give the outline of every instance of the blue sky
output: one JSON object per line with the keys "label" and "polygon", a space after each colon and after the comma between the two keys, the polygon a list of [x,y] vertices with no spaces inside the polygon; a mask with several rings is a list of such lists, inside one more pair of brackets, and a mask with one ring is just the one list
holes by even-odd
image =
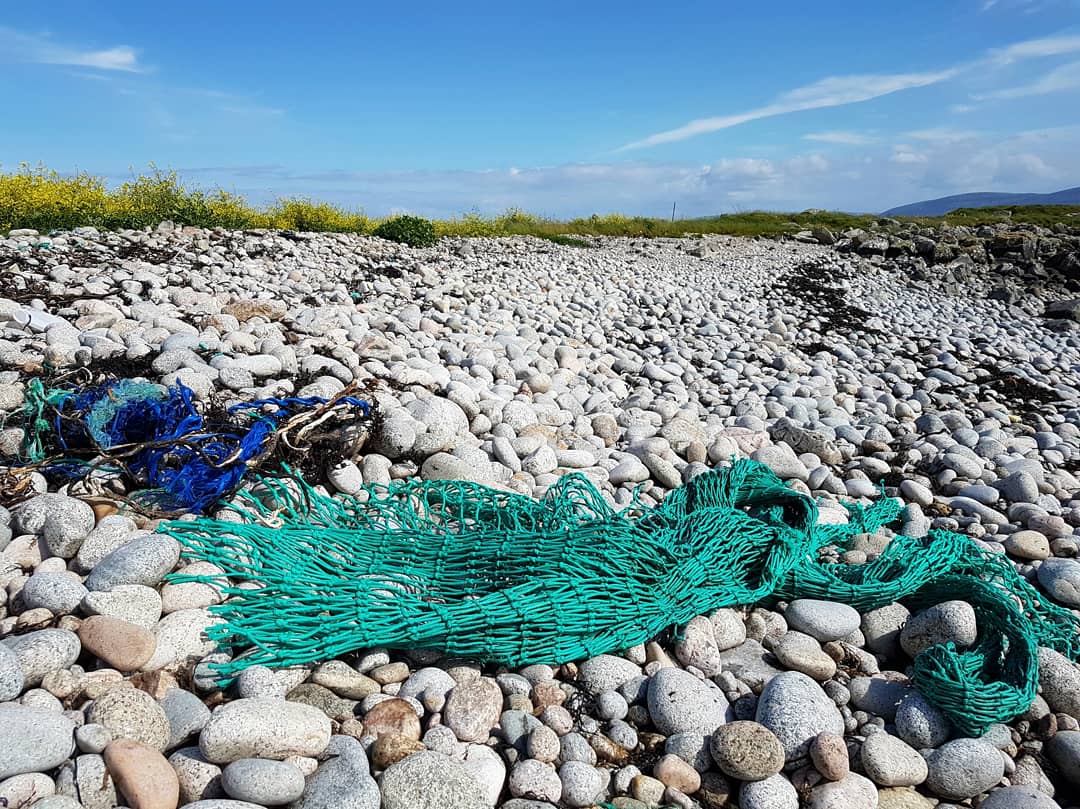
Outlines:
{"label": "blue sky", "polygon": [[700,215],[758,208],[800,210],[811,206],[872,212],[919,199],[982,190],[1049,191],[1080,184],[1080,0],[982,0],[808,3],[624,2],[466,3],[452,6],[419,0],[406,4],[240,2],[168,4],[55,0],[7,9],[0,23],[0,91],[6,103],[0,130],[0,167],[41,162],[60,171],[86,169],[116,182],[150,162],[176,169],[189,183],[235,190],[260,203],[284,195],[308,195],[380,215],[397,210],[444,216],[475,210],[490,214],[514,206],[555,217],[614,211],[663,216],[676,201],[682,214]]}

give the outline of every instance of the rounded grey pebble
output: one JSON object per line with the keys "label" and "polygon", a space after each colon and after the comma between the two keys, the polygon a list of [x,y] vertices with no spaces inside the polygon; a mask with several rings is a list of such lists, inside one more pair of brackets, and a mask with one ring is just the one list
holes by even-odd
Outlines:
{"label": "rounded grey pebble", "polygon": [[21,694],[25,684],[25,678],[17,655],[5,644],[0,641],[0,702],[14,700]]}
{"label": "rounded grey pebble", "polygon": [[397,696],[401,698],[414,698],[422,700],[430,695],[438,695],[444,698],[457,683],[445,670],[433,667],[426,667],[413,672],[401,686]]}
{"label": "rounded grey pebble", "polygon": [[153,629],[161,617],[162,607],[161,596],[155,589],[141,585],[120,585],[106,592],[89,592],[84,598],[81,606],[86,615],[107,615],[118,618],[148,629]]}
{"label": "rounded grey pebble", "polygon": [[571,761],[575,761],[593,765],[597,760],[596,752],[584,737],[579,732],[568,732],[560,738],[560,750],[557,761],[559,765]]}
{"label": "rounded grey pebble", "polygon": [[851,705],[855,708],[883,718],[887,721],[892,721],[900,704],[913,690],[908,686],[879,677],[853,677],[848,686]]}
{"label": "rounded grey pebble", "polygon": [[963,738],[946,743],[932,752],[927,758],[928,771],[926,785],[933,793],[945,798],[962,800],[973,797],[988,790],[997,784],[1004,774],[1004,760],[1000,752],[985,742],[977,739]]}
{"label": "rounded grey pebble", "polygon": [[602,693],[597,697],[596,704],[597,716],[603,720],[620,720],[626,717],[629,707],[625,698],[617,692],[613,691],[607,691]]}
{"label": "rounded grey pebble", "polygon": [[60,494],[49,493],[37,496],[25,503],[16,513],[16,533],[42,535],[50,554],[68,560],[76,554],[82,542],[94,527],[95,517],[93,510],[86,502]]}
{"label": "rounded grey pebble", "polygon": [[444,725],[436,725],[427,730],[422,739],[423,744],[430,750],[442,753],[448,756],[452,756],[456,754],[458,745],[458,740],[452,730]]}
{"label": "rounded grey pebble", "polygon": [[945,742],[950,736],[952,729],[951,723],[942,711],[918,691],[913,691],[902,700],[896,711],[895,724],[898,736],[916,749],[936,748]]}
{"label": "rounded grey pebble", "polygon": [[167,759],[177,775],[180,789],[180,805],[200,800],[223,797],[224,793],[220,785],[222,771],[220,767],[207,761],[200,751],[198,747],[185,747],[172,753]]}
{"label": "rounded grey pebble", "polygon": [[16,654],[25,679],[25,686],[38,686],[46,673],[68,668],[77,660],[81,651],[81,642],[76,634],[67,630],[52,628],[33,631],[23,635],[13,636],[0,641]]}
{"label": "rounded grey pebble", "polygon": [[1051,762],[1057,767],[1068,781],[1075,786],[1080,786],[1080,731],[1058,731],[1046,744],[1044,749]]}
{"label": "rounded grey pebble", "polygon": [[38,688],[27,691],[21,698],[20,702],[23,706],[40,708],[58,713],[64,712],[63,703],[55,696],[43,688]]}
{"label": "rounded grey pebble", "polygon": [[935,605],[911,616],[900,633],[900,643],[905,652],[914,659],[921,651],[938,644],[955,643],[959,651],[968,648],[977,638],[977,628],[975,612],[972,606],[966,602],[958,600],[951,600]]}
{"label": "rounded grey pebble", "polygon": [[641,675],[641,668],[629,660],[611,655],[599,655],[581,663],[578,673],[578,681],[590,694],[598,695],[606,691],[615,690],[625,683]]}
{"label": "rounded grey pebble", "polygon": [[[325,752],[326,759],[308,779],[302,796],[292,805],[292,809],[379,809],[379,788],[371,774],[371,769],[364,747],[353,737],[333,736]],[[425,753],[420,755],[438,755]]]}
{"label": "rounded grey pebble", "polygon": [[876,732],[867,737],[861,748],[861,757],[864,773],[875,783],[884,787],[918,786],[927,778],[927,765],[925,759],[913,748],[897,737],[884,732]]}
{"label": "rounded grey pebble", "polygon": [[89,591],[107,591],[117,586],[134,584],[156,587],[177,564],[180,556],[180,547],[177,541],[163,534],[150,534],[134,538],[109,554],[96,565],[84,582]]}
{"label": "rounded grey pebble", "polygon": [[788,606],[784,614],[790,628],[811,636],[817,640],[823,642],[838,640],[847,636],[859,628],[861,619],[859,612],[847,604],[815,599],[794,599]]}
{"label": "rounded grey pebble", "polygon": [[714,764],[710,750],[710,736],[695,732],[685,732],[669,736],[665,742],[664,753],[674,755],[692,766],[701,773],[707,770]]}
{"label": "rounded grey pebble", "polygon": [[[95,754],[86,754],[76,757],[74,762],[63,765],[57,776],[57,791],[61,794],[72,795],[68,785],[73,783],[79,800],[88,809],[111,809],[117,802],[117,792],[102,756]],[[70,782],[67,777],[69,773],[72,777]]]}
{"label": "rounded grey pebble", "polygon": [[1028,786],[1011,786],[995,790],[979,805],[979,809],[1060,809],[1059,803],[1045,793]]}
{"label": "rounded grey pebble", "polygon": [[723,693],[715,686],[706,683],[686,671],[675,668],[664,668],[655,673],[649,682],[647,700],[649,714],[656,729],[664,735],[694,731],[709,734],[725,722],[729,706]]}
{"label": "rounded grey pebble", "polygon": [[76,743],[82,752],[92,754],[101,754],[113,738],[113,734],[104,725],[93,723],[88,723],[77,728],[75,732]]}
{"label": "rounded grey pebble", "polygon": [[109,515],[100,520],[81,545],[74,559],[74,567],[83,572],[89,572],[107,555],[135,537],[136,525],[129,517],[118,515]]}
{"label": "rounded grey pebble", "polygon": [[561,799],[563,787],[559,774],[553,766],[534,759],[526,759],[514,765],[509,776],[508,787],[511,795],[515,797],[556,803]]}
{"label": "rounded grey pebble", "polygon": [[1080,607],[1080,562],[1074,559],[1056,558],[1048,558],[1043,561],[1038,569],[1037,575],[1038,581],[1049,595],[1058,602],[1068,607]]}
{"label": "rounded grey pebble", "polygon": [[87,721],[105,726],[117,738],[126,738],[141,742],[161,751],[166,749],[170,733],[169,720],[161,705],[146,692],[133,688],[110,690],[93,701],[86,711]]}
{"label": "rounded grey pebble", "polygon": [[844,720],[835,704],[814,680],[799,672],[784,672],[772,678],[761,692],[756,709],[756,721],[773,732],[783,745],[787,762],[805,756],[813,739],[823,732],[844,735]]}
{"label": "rounded grey pebble", "polygon": [[[780,772],[785,762],[785,751],[779,739],[768,729],[756,722],[743,720],[731,723],[716,730],[711,736],[708,749],[711,760],[727,775],[743,781],[752,782],[765,780]],[[700,772],[709,768],[707,763],[705,767],[697,768]]]}
{"label": "rounded grey pebble", "polygon": [[840,780],[832,782],[826,781],[813,788],[805,805],[807,809],[878,809],[878,791],[873,782],[858,773],[850,773]]}
{"label": "rounded grey pebble", "polygon": [[744,783],[739,791],[739,809],[799,809],[799,799],[798,794],[793,785],[781,774],[777,774],[763,780]]}
{"label": "rounded grey pebble", "polygon": [[879,654],[892,658],[900,653],[900,633],[910,616],[910,612],[903,604],[895,603],[867,612],[861,616],[861,630],[865,636],[867,650]]}
{"label": "rounded grey pebble", "polygon": [[[0,744],[0,780],[22,773],[45,772],[63,763],[74,750],[74,724],[64,715],[50,711],[11,704],[0,706],[0,740],[7,740]],[[18,740],[14,745],[9,741]]]}
{"label": "rounded grey pebble", "polygon": [[231,798],[267,806],[274,806],[291,802],[299,798],[304,791],[305,781],[303,774],[293,765],[285,762],[256,759],[242,759],[231,763],[223,769],[221,779],[222,787]]}
{"label": "rounded grey pebble", "polygon": [[55,572],[38,572],[31,576],[22,589],[21,595],[25,609],[44,608],[56,615],[70,614],[76,610],[88,592],[84,585],[67,573]]}
{"label": "rounded grey pebble", "polygon": [[592,806],[596,801],[603,786],[603,780],[601,775],[594,766],[579,761],[568,761],[560,767],[558,774],[562,784],[562,802],[570,807],[583,807]]}
{"label": "rounded grey pebble", "polygon": [[605,733],[612,741],[629,750],[636,748],[639,742],[639,737],[635,728],[626,722],[621,720],[614,720],[609,725]]}
{"label": "rounded grey pebble", "polygon": [[240,699],[217,706],[199,736],[199,749],[208,760],[220,764],[253,757],[281,760],[292,755],[317,756],[325,751],[330,741],[332,726],[329,718],[319,709],[302,703],[262,699]]}
{"label": "rounded grey pebble", "polygon": [[166,749],[174,749],[189,738],[200,732],[210,719],[212,713],[198,696],[180,688],[170,688],[159,701],[159,703],[168,720],[170,731]]}
{"label": "rounded grey pebble", "polygon": [[[381,777],[381,791],[382,809],[470,809],[487,805],[484,789],[468,769],[460,762],[433,751],[423,751],[411,755],[387,768]],[[377,787],[374,792],[375,803],[369,809],[378,809],[380,792]]]}
{"label": "rounded grey pebble", "polygon": [[555,762],[559,757],[562,748],[560,739],[554,730],[546,726],[541,726],[531,730],[526,747],[526,752],[529,757],[545,763]]}
{"label": "rounded grey pebble", "polygon": [[287,687],[270,668],[258,664],[244,669],[237,678],[235,684],[238,694],[241,698],[271,698],[284,700],[287,692]]}

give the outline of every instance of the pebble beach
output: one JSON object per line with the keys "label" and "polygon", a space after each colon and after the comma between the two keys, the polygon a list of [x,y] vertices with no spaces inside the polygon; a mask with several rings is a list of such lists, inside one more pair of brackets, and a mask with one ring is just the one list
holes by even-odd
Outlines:
{"label": "pebble beach", "polygon": [[[12,231],[0,241],[0,473],[15,468],[26,437],[20,419],[30,381],[50,374],[78,380],[100,374],[189,387],[204,407],[278,396],[331,397],[357,382],[378,407],[379,425],[353,456],[320,458],[317,485],[337,497],[363,496],[365,486],[409,479],[470,481],[540,499],[569,471],[585,475],[613,507],[655,506],[690,479],[743,457],[758,461],[818,505],[822,522],[846,522],[848,504],[902,500],[901,520],[829,552],[836,564],[871,565],[895,537],[954,530],[1006,560],[1050,602],[1080,612],[1080,228],[1012,225],[928,229],[884,219],[871,230],[806,231],[782,240],[713,236],[661,239],[587,237],[583,248],[533,238],[445,239],[421,250],[361,235],[188,228],[168,223],[139,231]],[[1038,650],[1039,694],[1025,712],[977,737],[964,736],[911,681],[915,658],[938,644],[968,649],[981,635],[973,604],[955,599],[916,608],[898,602],[864,613],[844,603],[806,598],[715,610],[638,646],[571,662],[505,668],[420,650],[372,648],[298,667],[251,666],[222,688],[212,666],[230,658],[206,634],[226,596],[212,583],[173,581],[171,573],[213,576],[221,570],[186,556],[152,517],[126,508],[119,482],[101,480],[92,492],[33,473],[30,494],[0,511],[0,798],[9,809],[258,809],[546,809],[608,805],[623,809],[1074,809],[1080,805],[1080,666],[1051,648]]]}

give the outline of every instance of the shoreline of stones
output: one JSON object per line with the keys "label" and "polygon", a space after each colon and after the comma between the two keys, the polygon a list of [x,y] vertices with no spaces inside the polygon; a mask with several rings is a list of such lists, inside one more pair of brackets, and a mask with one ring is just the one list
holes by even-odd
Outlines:
{"label": "shoreline of stones", "polygon": [[[411,477],[472,480],[539,497],[567,470],[583,472],[617,505],[657,503],[686,480],[737,455],[765,462],[793,487],[820,500],[823,520],[845,520],[841,501],[867,502],[884,489],[906,503],[900,524],[826,553],[831,562],[871,562],[897,533],[919,537],[932,527],[961,531],[1000,555],[1058,605],[1080,609],[1080,322],[1080,230],[1012,225],[924,230],[883,219],[875,229],[836,234],[814,230],[783,241],[709,237],[682,240],[597,239],[585,250],[529,238],[448,240],[422,251],[354,235],[212,231],[164,225],[144,231],[13,232],[0,241],[0,417],[19,412],[28,381],[51,369],[89,368],[190,386],[202,402],[288,394],[330,396],[352,381],[376,381],[382,424],[355,459],[332,459],[323,479],[333,493]],[[900,603],[862,614],[843,604],[806,600],[699,615],[676,636],[575,663],[502,669],[420,651],[364,650],[316,665],[275,670],[253,666],[222,690],[211,665],[229,658],[204,635],[223,594],[211,584],[167,582],[169,572],[218,573],[211,564],[182,560],[176,541],[153,532],[156,521],[119,508],[121,492],[104,483],[91,499],[34,475],[35,497],[0,514],[0,800],[24,809],[241,809],[288,805],[301,809],[431,809],[672,806],[753,809],[1069,809],[1080,804],[1080,668],[1052,650],[1039,651],[1041,694],[1026,713],[976,739],[962,738],[909,681],[914,656],[936,643],[972,644],[979,631],[971,605],[954,599],[913,613]],[[0,428],[0,472],[15,458],[23,433],[9,423]]]}

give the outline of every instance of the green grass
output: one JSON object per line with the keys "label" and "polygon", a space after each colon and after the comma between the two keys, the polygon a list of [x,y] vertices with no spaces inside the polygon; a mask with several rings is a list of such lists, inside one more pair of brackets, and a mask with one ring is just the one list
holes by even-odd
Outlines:
{"label": "green grass", "polygon": [[945,218],[950,224],[974,226],[999,222],[1020,222],[1048,227],[1061,223],[1080,228],[1080,206],[1056,205],[1032,205],[1012,208],[963,208],[950,212]]}
{"label": "green grass", "polygon": [[[90,225],[107,230],[152,227],[165,220],[198,227],[251,228],[372,234],[385,220],[371,219],[361,212],[306,198],[284,198],[260,209],[235,193],[219,189],[208,190],[186,186],[174,171],[162,171],[151,164],[148,174],[135,176],[117,188],[108,188],[102,178],[82,172],[71,176],[24,164],[14,171],[0,171],[0,234],[16,228],[31,228],[44,232]],[[704,218],[676,220],[608,214],[558,221],[511,209],[498,216],[484,216],[474,213],[434,222],[435,236],[480,237],[531,235],[566,246],[589,247],[583,236],[680,237],[708,234],[773,237],[821,226],[836,232],[852,227],[870,228],[879,217],[818,210],[799,213],[752,211]],[[1049,226],[1061,222],[1080,227],[1080,206],[1026,206],[1011,209],[1011,214],[997,209],[962,209],[941,217],[903,220],[926,226],[948,224],[973,226],[1009,221]]]}

